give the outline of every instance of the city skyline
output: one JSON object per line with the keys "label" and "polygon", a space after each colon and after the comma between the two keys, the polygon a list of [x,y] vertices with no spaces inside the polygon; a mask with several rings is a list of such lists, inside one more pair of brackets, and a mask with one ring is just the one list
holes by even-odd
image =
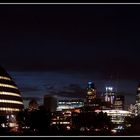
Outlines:
{"label": "city skyline", "polygon": [[[117,95],[121,94],[125,96],[125,101],[126,105],[132,104],[135,103],[136,99],[136,92],[138,87],[138,83],[130,80],[131,81],[125,80],[119,80],[119,82],[115,80],[98,79],[97,74],[93,75],[95,76],[88,75],[68,74],[53,72],[41,72],[43,73],[37,72],[9,72],[12,76],[19,88],[23,97],[25,104],[26,108],[27,107],[30,100],[35,99],[39,102],[38,103],[42,104],[44,95],[50,94],[53,95],[57,96],[58,100],[64,99],[68,99],[72,98],[73,99],[80,98],[84,99],[86,95],[86,90],[88,82],[89,81],[93,81],[94,84],[97,89],[97,95],[101,96],[100,95],[105,93],[106,86],[110,86],[113,87],[113,91],[115,91]],[[91,80],[93,79],[90,77],[94,77],[95,80]],[[128,86],[130,88],[129,89],[124,87]],[[70,81],[68,82],[66,84],[66,81]],[[61,79],[61,81],[58,80]]]}
{"label": "city skyline", "polygon": [[[81,89],[85,88],[88,81],[92,80],[100,91],[104,91],[106,84],[113,86],[120,92],[127,96],[128,100],[133,103],[135,100],[136,92],[140,77],[139,73],[140,69],[139,44],[139,29],[140,31],[139,22],[140,24],[139,16],[140,12],[139,5],[99,5],[92,4],[88,5],[46,5],[48,4],[40,5],[0,5],[0,12],[2,13],[0,16],[0,26],[1,30],[0,35],[1,36],[0,43],[1,48],[0,63],[12,76],[15,79],[18,86],[22,93],[22,97],[41,97],[52,90],[52,92],[61,96],[73,97],[82,96],[73,92],[74,95],[65,91],[72,87],[69,86],[72,85],[80,86]],[[60,92],[63,92],[62,96]],[[64,92],[68,93],[64,94]]]}

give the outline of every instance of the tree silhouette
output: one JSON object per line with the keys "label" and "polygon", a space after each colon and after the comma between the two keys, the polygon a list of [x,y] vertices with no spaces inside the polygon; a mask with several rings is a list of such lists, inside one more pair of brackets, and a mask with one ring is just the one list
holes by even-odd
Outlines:
{"label": "tree silhouette", "polygon": [[75,130],[79,130],[83,127],[84,128],[86,128],[90,130],[95,131],[97,129],[98,129],[102,132],[106,130],[110,130],[111,129],[113,125],[112,124],[111,119],[108,115],[107,117],[107,113],[99,112],[101,113],[91,112],[84,112],[80,113],[73,113],[72,116],[72,123]]}

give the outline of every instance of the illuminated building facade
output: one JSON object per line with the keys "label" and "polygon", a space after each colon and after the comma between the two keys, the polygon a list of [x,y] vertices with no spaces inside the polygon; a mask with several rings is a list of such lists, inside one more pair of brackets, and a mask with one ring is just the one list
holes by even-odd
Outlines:
{"label": "illuminated building facade", "polygon": [[113,108],[114,103],[115,99],[115,92],[113,91],[113,87],[106,87],[105,98],[105,102],[106,102],[110,103],[110,107]]}
{"label": "illuminated building facade", "polygon": [[8,115],[15,114],[20,111],[24,108],[23,101],[22,96],[21,98],[20,90],[19,92],[18,88],[8,73],[1,67],[0,68],[0,115]]}
{"label": "illuminated building facade", "polygon": [[61,111],[67,109],[72,109],[79,108],[84,106],[84,101],[80,99],[74,99],[76,100],[73,99],[71,100],[59,100],[58,103],[57,107],[57,111]]}
{"label": "illuminated building facade", "polygon": [[62,127],[67,130],[70,130],[72,126],[72,118],[73,114],[78,113],[78,115],[81,111],[81,109],[79,108],[75,109],[65,109],[61,111],[57,111],[52,113],[51,125],[56,126],[59,128],[60,127]]}
{"label": "illuminated building facade", "polygon": [[137,107],[136,112],[137,110],[136,114],[139,115],[140,115],[140,84],[139,84],[137,89],[136,100],[136,109]]}
{"label": "illuminated building facade", "polygon": [[101,110],[105,113],[106,112],[110,117],[111,115],[111,121],[115,124],[122,124],[123,123],[126,116],[130,116],[130,118],[133,114],[131,112],[124,110],[118,110],[114,109],[116,110]]}
{"label": "illuminated building facade", "polygon": [[71,125],[71,112],[72,114],[71,110],[65,110],[63,111],[59,111],[53,112],[52,117],[52,125]]}
{"label": "illuminated building facade", "polygon": [[125,128],[125,127],[129,127],[126,125],[131,125],[129,124],[124,124],[125,118],[129,116],[129,117],[133,117],[134,115],[134,114],[128,111],[124,110],[118,110],[114,109],[116,110],[101,110],[105,113],[106,112],[109,117],[110,115],[112,123],[115,125],[114,128],[116,130],[121,130]]}
{"label": "illuminated building facade", "polygon": [[124,107],[125,99],[123,95],[118,95],[115,97],[114,108],[114,109],[123,110],[124,110]]}
{"label": "illuminated building facade", "polygon": [[86,99],[86,105],[88,106],[92,106],[96,98],[96,89],[93,82],[88,82],[87,92]]}

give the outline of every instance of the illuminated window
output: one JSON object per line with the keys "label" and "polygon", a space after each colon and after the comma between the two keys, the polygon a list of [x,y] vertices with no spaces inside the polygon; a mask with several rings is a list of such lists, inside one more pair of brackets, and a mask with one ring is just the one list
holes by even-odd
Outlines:
{"label": "illuminated window", "polygon": [[8,95],[22,97],[20,95],[15,93],[9,92],[0,92],[0,95]]}
{"label": "illuminated window", "polygon": [[20,104],[24,104],[22,102],[18,101],[8,100],[0,99],[0,103],[11,103]]}
{"label": "illuminated window", "polygon": [[10,108],[0,107],[0,111],[20,111],[20,109],[14,108]]}
{"label": "illuminated window", "polygon": [[15,86],[14,86],[6,84],[0,84],[0,87],[8,87],[10,88],[19,89]]}
{"label": "illuminated window", "polygon": [[0,76],[0,79],[8,80],[12,80],[10,78],[2,76]]}

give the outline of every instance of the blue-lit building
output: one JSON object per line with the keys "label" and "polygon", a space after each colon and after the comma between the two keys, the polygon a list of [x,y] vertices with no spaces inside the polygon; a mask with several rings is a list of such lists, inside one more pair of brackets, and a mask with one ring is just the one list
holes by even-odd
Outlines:
{"label": "blue-lit building", "polygon": [[88,82],[87,92],[86,97],[86,105],[91,106],[94,102],[96,98],[96,89],[94,83],[90,81],[91,82]]}

